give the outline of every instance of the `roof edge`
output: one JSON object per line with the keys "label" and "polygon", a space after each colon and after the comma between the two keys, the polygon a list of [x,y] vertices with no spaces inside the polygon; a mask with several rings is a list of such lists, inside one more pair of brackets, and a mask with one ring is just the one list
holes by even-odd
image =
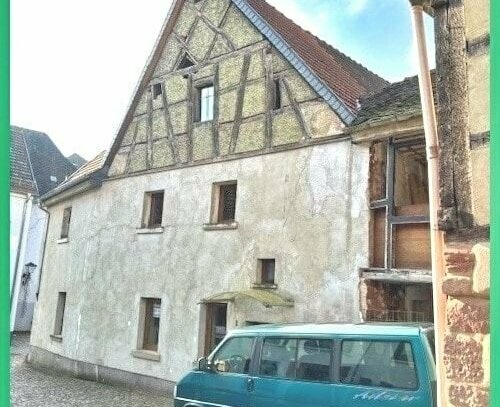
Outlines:
{"label": "roof edge", "polygon": [[303,78],[325,101],[339,116],[347,126],[355,119],[355,115],[347,106],[344,101],[337,96],[331,89],[304,61],[298,54],[271,25],[244,0],[231,0],[234,5],[241,11],[268,41],[272,44]]}

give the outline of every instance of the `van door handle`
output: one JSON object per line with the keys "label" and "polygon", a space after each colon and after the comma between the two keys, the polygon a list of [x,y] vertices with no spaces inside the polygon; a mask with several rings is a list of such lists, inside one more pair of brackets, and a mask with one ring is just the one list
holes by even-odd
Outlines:
{"label": "van door handle", "polygon": [[247,381],[247,391],[249,392],[253,392],[255,388],[255,383],[253,379],[252,378],[248,378]]}

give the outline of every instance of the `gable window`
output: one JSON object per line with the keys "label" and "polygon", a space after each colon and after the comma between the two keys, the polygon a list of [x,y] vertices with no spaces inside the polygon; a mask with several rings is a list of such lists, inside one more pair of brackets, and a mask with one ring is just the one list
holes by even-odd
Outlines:
{"label": "gable window", "polygon": [[371,267],[389,269],[414,269],[427,270],[431,268],[427,165],[424,141],[420,140],[379,142],[373,144],[371,148],[370,169],[370,195],[372,215],[371,234]]}
{"label": "gable window", "polygon": [[161,83],[155,83],[154,85],[153,83],[152,89],[153,95],[153,99],[157,99],[158,97],[162,95],[162,87]]}
{"label": "gable window", "polygon": [[185,69],[194,66],[194,64],[187,54],[184,54],[178,65],[178,69]]}
{"label": "gable window", "polygon": [[143,227],[150,228],[156,228],[161,227],[162,223],[163,215],[164,191],[147,192],[145,196],[145,201],[143,219]]}
{"label": "gable window", "polygon": [[214,116],[214,87],[213,83],[209,83],[197,88],[196,112],[195,121],[200,122],[205,122],[213,120]]}
{"label": "gable window", "polygon": [[56,310],[56,313],[54,329],[54,336],[58,337],[62,336],[63,325],[66,300],[66,292],[59,292],[58,294],[58,298]]}
{"label": "gable window", "polygon": [[62,223],[60,239],[67,239],[69,236],[69,232],[71,217],[72,209],[73,208],[69,207],[64,209],[63,215],[63,219]]}
{"label": "gable window", "polygon": [[279,79],[274,79],[273,82],[273,108],[274,110],[278,110],[282,108],[281,87],[281,80]]}
{"label": "gable window", "polygon": [[161,299],[155,298],[141,298],[141,309],[139,333],[138,349],[156,352],[158,351],[160,321],[161,313]]}
{"label": "gable window", "polygon": [[213,189],[213,200],[212,219],[212,223],[231,223],[235,221],[237,190],[237,181],[231,181],[227,182],[214,184]]}
{"label": "gable window", "polygon": [[263,285],[275,285],[275,265],[276,263],[275,259],[260,259],[259,262],[259,283]]}

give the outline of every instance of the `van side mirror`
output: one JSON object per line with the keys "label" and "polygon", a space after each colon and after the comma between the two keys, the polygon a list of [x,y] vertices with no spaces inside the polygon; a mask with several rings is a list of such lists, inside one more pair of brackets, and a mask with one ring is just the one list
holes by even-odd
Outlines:
{"label": "van side mirror", "polygon": [[203,357],[198,360],[198,370],[201,371],[208,371],[212,370],[212,366],[211,365],[206,357]]}

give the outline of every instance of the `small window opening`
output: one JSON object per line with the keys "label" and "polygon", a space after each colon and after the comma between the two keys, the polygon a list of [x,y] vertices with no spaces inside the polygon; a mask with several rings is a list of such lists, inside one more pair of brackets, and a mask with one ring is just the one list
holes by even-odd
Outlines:
{"label": "small window opening", "polygon": [[160,227],[162,224],[163,213],[164,195],[164,191],[160,191],[156,192],[152,192],[146,193],[145,205],[144,216],[144,227],[153,228]]}
{"label": "small window opening", "polygon": [[281,80],[279,79],[274,79],[273,84],[273,108],[274,110],[278,110],[282,108],[281,89]]}
{"label": "small window opening", "polygon": [[143,344],[139,343],[139,348],[145,350],[157,352],[158,351],[159,333],[161,310],[161,299],[153,298],[142,298],[141,302],[143,325],[143,331],[140,336]]}
{"label": "small window opening", "polygon": [[73,208],[69,207],[64,209],[63,216],[63,220],[61,230],[61,236],[60,234],[61,239],[64,239],[69,237],[69,230],[71,218],[72,209]]}
{"label": "small window opening", "polygon": [[57,183],[58,179],[57,177],[52,175],[51,177],[50,175],[50,181],[56,183]]}
{"label": "small window opening", "polygon": [[235,217],[237,193],[237,182],[227,182],[229,183],[217,184],[214,185],[214,209],[212,223],[230,223],[235,221]]}
{"label": "small window opening", "polygon": [[261,259],[260,261],[259,259],[260,267],[260,283],[266,285],[274,285],[275,283],[275,259]]}
{"label": "small window opening", "polygon": [[194,66],[194,62],[191,60],[187,54],[184,54],[184,55],[180,62],[178,66],[178,69],[185,69]]}
{"label": "small window opening", "polygon": [[61,336],[62,334],[64,318],[65,307],[66,299],[66,292],[59,292],[58,294],[58,298],[56,310],[56,315],[54,329],[54,335],[57,336]]}
{"label": "small window opening", "polygon": [[202,87],[197,88],[196,116],[195,118],[197,122],[205,122],[213,120],[214,116],[214,84],[210,84]]}
{"label": "small window opening", "polygon": [[155,83],[157,84],[153,84],[152,91],[153,89],[153,99],[157,99],[158,97],[162,95],[162,87],[161,83]]}

